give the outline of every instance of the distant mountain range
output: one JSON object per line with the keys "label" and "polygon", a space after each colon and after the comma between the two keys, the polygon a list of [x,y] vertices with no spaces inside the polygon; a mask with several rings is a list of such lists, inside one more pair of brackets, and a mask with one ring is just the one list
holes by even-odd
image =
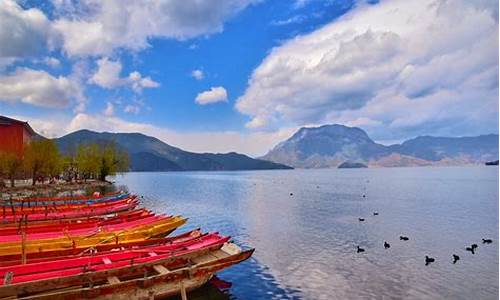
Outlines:
{"label": "distant mountain range", "polygon": [[321,168],[336,167],[346,162],[353,163],[362,163],[369,166],[391,167],[396,166],[452,165],[483,164],[487,161],[497,160],[499,154],[498,135],[492,134],[473,137],[442,137],[422,136],[408,140],[400,144],[386,146],[375,142],[368,136],[366,132],[359,128],[335,124],[311,128],[301,128],[291,137],[278,145],[260,159],[267,160],[300,168]]}
{"label": "distant mountain range", "polygon": [[129,153],[131,171],[183,171],[206,170],[250,170],[273,169],[291,169],[288,166],[281,164],[258,159],[254,159],[244,155],[232,152],[223,154],[201,153],[195,153],[186,151],[169,145],[156,138],[138,133],[112,133],[104,132],[100,133],[88,130],[80,130],[56,139],[55,140],[58,145],[61,152],[66,154],[75,151],[78,145],[91,142],[103,144],[113,141],[121,148],[125,150]]}

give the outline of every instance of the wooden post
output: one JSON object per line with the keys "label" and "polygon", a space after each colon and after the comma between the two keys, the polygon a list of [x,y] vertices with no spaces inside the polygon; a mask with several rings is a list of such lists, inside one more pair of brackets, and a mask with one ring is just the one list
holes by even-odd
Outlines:
{"label": "wooden post", "polygon": [[183,282],[181,279],[180,283],[181,299],[183,300],[187,300],[187,296],[185,287]]}
{"label": "wooden post", "polygon": [[22,246],[21,244],[22,250],[22,263],[23,265],[26,264],[26,251],[25,247],[26,241],[26,233],[24,229],[22,232]]}

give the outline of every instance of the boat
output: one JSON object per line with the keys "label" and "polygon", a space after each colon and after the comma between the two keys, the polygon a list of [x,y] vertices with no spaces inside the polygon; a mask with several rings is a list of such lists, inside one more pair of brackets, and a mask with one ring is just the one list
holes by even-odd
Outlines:
{"label": "boat", "polygon": [[3,280],[5,284],[0,287],[0,299],[89,299],[152,299],[169,296],[185,292],[203,285],[217,272],[247,259],[253,254],[254,249],[243,251],[236,245],[227,241],[221,244],[226,239],[220,239],[193,249],[181,250],[175,254],[169,253],[162,254],[150,251],[145,255],[136,259],[125,259],[114,262],[100,256],[101,263],[88,267],[71,268],[58,272],[40,272],[29,275],[21,275],[17,277],[11,273],[4,273]]}
{"label": "boat", "polygon": [[128,199],[126,203],[121,203],[117,205],[113,205],[108,207],[103,207],[84,209],[74,210],[59,212],[52,212],[27,214],[2,215],[2,222],[18,222],[26,218],[30,221],[50,220],[55,219],[78,218],[91,217],[101,215],[106,215],[115,213],[134,209],[139,203],[137,199]]}
{"label": "boat", "polygon": [[92,233],[81,235],[58,237],[54,238],[26,240],[22,238],[15,241],[10,241],[4,242],[0,238],[0,256],[18,254],[70,249],[74,250],[88,248],[100,244],[109,244],[113,243],[117,244],[123,242],[131,242],[158,237],[163,237],[169,234],[188,220],[179,216],[163,219],[128,229],[113,231],[103,231],[97,230]]}
{"label": "boat", "polygon": [[17,215],[27,215],[36,214],[59,213],[76,210],[90,210],[100,208],[111,207],[125,204],[136,199],[136,196],[131,196],[126,197],[114,198],[109,200],[97,202],[89,203],[67,203],[57,204],[54,202],[50,204],[46,202],[44,205],[40,205],[40,204],[27,206],[23,205],[19,206],[13,206],[9,207],[4,205],[2,207],[2,216]]}
{"label": "boat", "polygon": [[[202,233],[200,229],[198,228],[172,237],[156,238],[130,242],[125,242],[106,244],[98,244],[90,248],[84,249],[69,249],[38,252],[30,253],[26,254],[26,263],[50,261],[54,262],[58,260],[91,255],[98,253],[103,253],[115,251],[120,251],[141,248],[139,247],[154,246],[171,245],[175,244],[180,245],[180,244],[198,239],[207,234],[208,233]],[[0,256],[0,266],[4,266],[22,264],[22,254],[14,254],[12,255],[8,255]]]}
{"label": "boat", "polygon": [[21,232],[30,233],[60,231],[68,231],[74,229],[94,227],[98,227],[113,224],[118,224],[123,222],[127,222],[155,215],[151,211],[144,209],[137,209],[125,214],[112,215],[106,218],[98,219],[100,218],[91,218],[89,219],[85,218],[76,220],[70,219],[60,219],[35,222],[8,223],[3,225],[0,229],[0,236],[15,234],[20,234]]}
{"label": "boat", "polygon": [[2,202],[12,203],[15,205],[23,205],[50,203],[55,203],[53,202],[62,203],[66,202],[71,203],[93,203],[97,202],[123,198],[128,196],[130,194],[121,191],[117,192],[113,192],[102,195],[99,193],[95,193],[89,196],[87,195],[75,195],[59,197],[35,197],[19,198],[15,198],[3,199]]}
{"label": "boat", "polygon": [[201,286],[213,277],[215,273],[247,259],[253,254],[254,249],[242,250],[228,238],[215,232],[203,234],[199,228],[173,237],[165,237],[188,221],[180,216],[158,215],[144,208],[138,208],[139,202],[137,196],[120,192],[103,195],[16,199],[1,202],[0,255],[0,299],[103,299],[154,299],[181,293],[184,297],[186,292]]}

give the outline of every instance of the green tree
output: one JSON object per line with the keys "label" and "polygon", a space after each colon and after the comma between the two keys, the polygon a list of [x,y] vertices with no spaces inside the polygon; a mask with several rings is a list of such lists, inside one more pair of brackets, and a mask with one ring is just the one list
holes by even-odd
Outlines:
{"label": "green tree", "polygon": [[57,146],[53,140],[45,139],[41,139],[39,140],[35,140],[26,145],[24,153],[24,160],[23,160],[26,171],[30,173],[33,180],[33,186],[36,182],[36,179],[40,176],[47,176],[51,177],[59,174],[62,170],[62,159]]}
{"label": "green tree", "polygon": [[19,173],[21,169],[22,164],[22,160],[14,153],[0,152],[0,177],[7,177],[10,181],[11,187],[14,187],[14,181],[16,177]]}
{"label": "green tree", "polygon": [[99,145],[95,143],[87,144],[82,144],[78,146],[75,158],[77,168],[80,175],[84,180],[91,179],[91,178],[98,179],[102,181],[106,181],[106,177],[110,175],[114,175],[118,173],[127,171],[129,167],[129,160],[127,152],[124,151],[118,148],[114,142],[112,142],[105,145]]}
{"label": "green tree", "polygon": [[78,171],[81,176],[86,180],[92,178],[97,178],[100,170],[102,152],[100,148],[97,144],[93,143],[94,144],[85,144],[79,145],[77,151],[75,160]]}
{"label": "green tree", "polygon": [[109,175],[114,175],[118,173],[127,171],[129,167],[129,160],[127,152],[124,151],[117,148],[115,143],[111,143],[101,148],[101,160],[99,172],[99,180],[106,181],[106,177]]}

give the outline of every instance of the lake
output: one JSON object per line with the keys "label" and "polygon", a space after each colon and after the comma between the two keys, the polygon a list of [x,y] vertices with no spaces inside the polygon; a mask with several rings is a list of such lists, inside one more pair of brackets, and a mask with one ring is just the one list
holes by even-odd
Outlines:
{"label": "lake", "polygon": [[[291,170],[225,172],[194,172],[130,173],[116,178],[117,185],[126,185],[130,191],[144,196],[143,204],[159,213],[180,214],[189,218],[189,223],[175,232],[182,232],[196,227],[230,236],[241,246],[257,248],[251,259],[219,274],[219,278],[232,283],[232,288],[223,292],[208,286],[191,296],[198,299],[482,299],[498,299],[498,167],[417,167],[409,168]],[[474,255],[464,249],[472,243],[477,243],[479,247]],[[433,256],[437,261],[425,266],[425,255]],[[481,238],[492,238],[494,243],[487,245],[481,244]],[[460,255],[460,259],[456,264],[452,264],[452,254]],[[408,235],[409,241],[399,241],[399,235]],[[365,249],[365,253],[356,253],[357,244]],[[384,240],[392,246],[384,250]],[[365,218],[364,222],[357,221],[359,217]]]}

